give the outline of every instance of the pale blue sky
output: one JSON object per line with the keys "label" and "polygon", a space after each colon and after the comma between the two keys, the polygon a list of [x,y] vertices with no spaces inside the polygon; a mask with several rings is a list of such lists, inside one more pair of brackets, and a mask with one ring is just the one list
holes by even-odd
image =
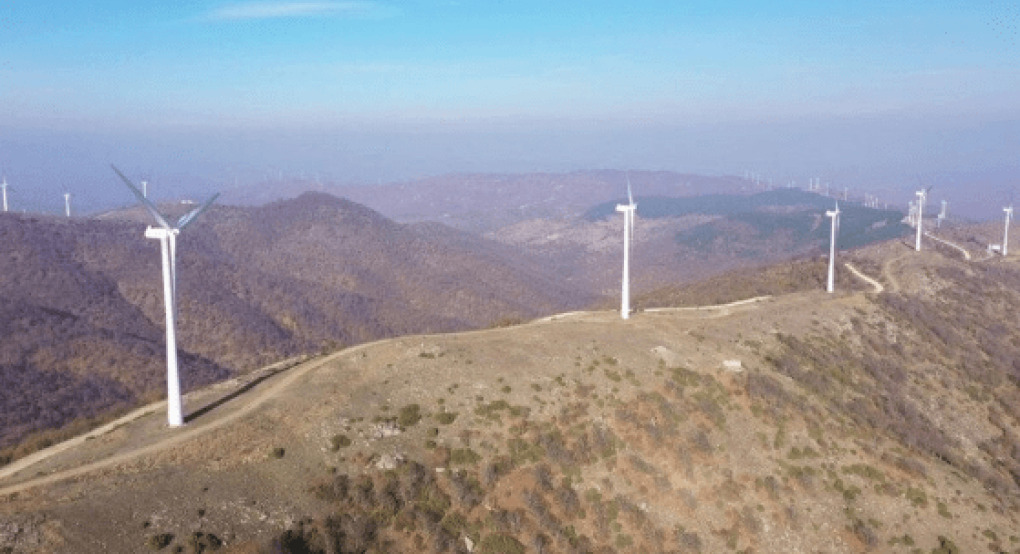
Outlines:
{"label": "pale blue sky", "polygon": [[[888,154],[890,137],[927,144],[905,153],[903,173],[931,172],[1015,170],[1019,136],[1020,51],[1016,45],[1019,10],[1017,3],[982,1],[590,2],[474,1],[60,2],[49,0],[0,0],[0,164],[45,181],[46,155],[87,164],[112,161],[136,168],[215,180],[276,170],[320,172],[342,181],[367,181],[464,170],[522,171],[607,166],[721,173],[752,169],[790,177],[824,170],[840,176],[896,169]],[[967,145],[978,151],[950,166],[943,158]],[[798,168],[799,152],[818,150]],[[686,146],[680,151],[662,146],[670,141]],[[634,144],[616,151],[622,137]]]}

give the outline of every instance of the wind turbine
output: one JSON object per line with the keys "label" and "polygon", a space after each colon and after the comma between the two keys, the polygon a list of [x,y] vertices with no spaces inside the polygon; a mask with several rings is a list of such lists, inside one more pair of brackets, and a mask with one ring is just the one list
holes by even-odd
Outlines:
{"label": "wind turbine", "polygon": [[3,177],[2,184],[0,184],[0,187],[2,187],[3,211],[8,213],[8,206],[7,189],[8,185],[5,174]]}
{"label": "wind turbine", "polygon": [[942,208],[938,216],[937,223],[937,228],[940,228],[942,222],[947,216],[947,208],[948,202],[945,200],[941,200]]}
{"label": "wind turbine", "polygon": [[621,306],[621,315],[624,320],[628,319],[630,311],[629,284],[629,247],[634,225],[634,215],[637,206],[633,200],[630,183],[628,177],[628,205],[616,205],[616,211],[624,213],[624,251],[622,281]]}
{"label": "wind turbine", "polygon": [[65,214],[67,218],[71,218],[70,205],[70,198],[71,194],[70,193],[66,193],[64,194],[65,202]]}
{"label": "wind turbine", "polygon": [[827,292],[834,293],[834,277],[835,263],[836,243],[839,224],[839,216],[840,212],[837,201],[834,210],[826,211],[826,215],[832,219],[831,224],[831,233],[830,248],[829,265],[827,285]]}
{"label": "wind turbine", "polygon": [[921,251],[921,239],[923,231],[922,229],[923,225],[923,208],[926,201],[927,193],[931,190],[932,186],[925,189],[919,190],[915,193],[918,197],[917,212],[916,211],[917,222],[917,229],[915,251]]}
{"label": "wind turbine", "polygon": [[218,193],[203,204],[185,214],[173,226],[157,209],[116,167],[110,166],[131,190],[142,205],[153,217],[160,226],[156,228],[149,226],[145,232],[145,237],[161,241],[164,294],[166,313],[166,329],[168,404],[168,422],[171,427],[183,426],[183,418],[177,355],[176,338],[176,236],[212,204],[219,195]]}
{"label": "wind turbine", "polygon": [[1005,257],[1008,253],[1008,235],[1009,225],[1013,211],[1013,206],[1011,205],[1003,209],[1005,213],[1005,225],[1003,242],[1002,247],[1002,255]]}

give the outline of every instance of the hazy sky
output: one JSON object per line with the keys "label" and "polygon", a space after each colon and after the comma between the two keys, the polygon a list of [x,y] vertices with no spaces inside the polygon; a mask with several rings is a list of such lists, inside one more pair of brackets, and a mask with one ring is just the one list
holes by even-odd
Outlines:
{"label": "hazy sky", "polygon": [[99,205],[104,186],[116,187],[107,164],[116,162],[132,175],[162,176],[168,187],[188,193],[238,179],[242,183],[273,174],[319,176],[342,182],[371,182],[458,171],[560,171],[582,168],[663,169],[714,174],[760,171],[782,182],[816,176],[861,187],[909,187],[905,175],[950,184],[978,183],[987,194],[1014,187],[1020,149],[1020,52],[1016,44],[1020,10],[1016,2],[966,1],[714,1],[710,2],[358,1],[253,2],[0,0],[0,159],[13,185],[47,193],[64,187]]}

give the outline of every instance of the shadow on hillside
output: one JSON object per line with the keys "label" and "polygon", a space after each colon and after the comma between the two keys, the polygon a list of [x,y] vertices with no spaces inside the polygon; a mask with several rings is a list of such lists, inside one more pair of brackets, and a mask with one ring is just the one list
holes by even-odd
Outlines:
{"label": "shadow on hillside", "polygon": [[259,384],[285,370],[283,369],[277,369],[266,373],[256,378],[228,394],[195,411],[189,414],[184,418],[186,423],[190,423],[198,418],[203,416],[232,400],[256,387]]}

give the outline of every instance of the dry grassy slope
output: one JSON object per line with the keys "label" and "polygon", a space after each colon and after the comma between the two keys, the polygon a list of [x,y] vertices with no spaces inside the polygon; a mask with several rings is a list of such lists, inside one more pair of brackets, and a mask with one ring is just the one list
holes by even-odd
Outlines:
{"label": "dry grassy slope", "polygon": [[[225,539],[231,552],[254,552],[273,541],[285,551],[313,551],[334,540],[339,552],[467,551],[466,537],[480,552],[938,552],[1019,551],[1019,371],[1012,366],[1020,336],[1008,310],[1020,297],[1020,267],[1013,261],[968,265],[933,251],[916,255],[897,242],[858,251],[856,264],[874,275],[887,267],[903,292],[885,295],[796,293],[758,304],[707,312],[643,313],[624,323],[610,313],[586,314],[505,329],[455,335],[407,337],[341,352],[242,419],[159,453],[130,460],[102,473],[5,497],[0,545],[33,551],[136,551],[162,535],[177,546]],[[76,455],[121,449],[159,431],[159,413],[92,441]],[[81,464],[71,452],[63,466]]]}

